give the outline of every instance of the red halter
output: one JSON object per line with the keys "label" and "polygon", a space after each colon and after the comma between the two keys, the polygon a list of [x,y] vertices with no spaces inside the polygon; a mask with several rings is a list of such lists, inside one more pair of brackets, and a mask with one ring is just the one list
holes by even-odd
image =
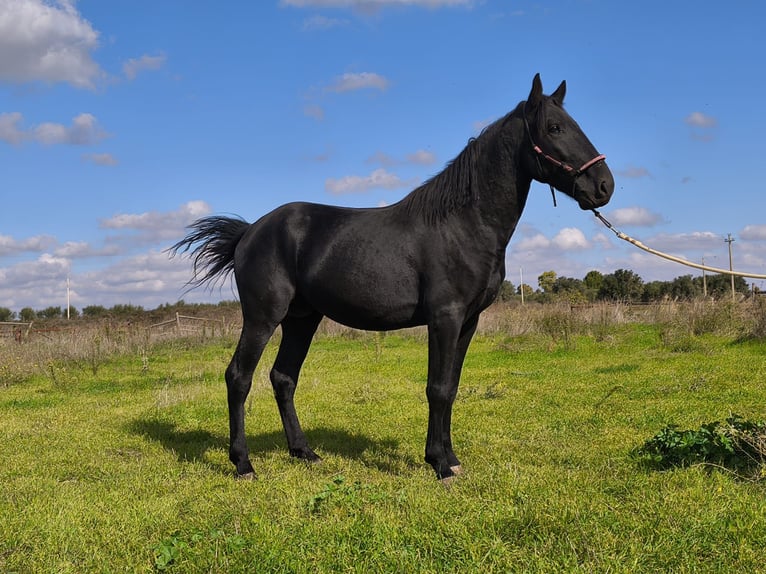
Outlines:
{"label": "red halter", "polygon": [[576,178],[588,169],[599,162],[606,159],[606,155],[601,154],[586,162],[580,167],[576,169],[564,162],[560,161],[545,153],[533,142],[533,148],[537,154],[553,164],[565,170],[570,173]]}

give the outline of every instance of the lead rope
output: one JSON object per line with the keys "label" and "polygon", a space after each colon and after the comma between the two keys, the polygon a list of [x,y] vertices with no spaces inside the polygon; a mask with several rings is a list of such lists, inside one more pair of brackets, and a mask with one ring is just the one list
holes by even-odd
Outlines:
{"label": "lead rope", "polygon": [[594,209],[592,211],[599,220],[620,239],[626,241],[647,252],[665,259],[691,267],[720,274],[730,275],[760,279],[766,279],[766,275],[744,272],[730,271],[732,270],[711,267],[691,262],[685,259],[679,258],[651,248],[645,245],[639,241],[616,229],[598,210]]}

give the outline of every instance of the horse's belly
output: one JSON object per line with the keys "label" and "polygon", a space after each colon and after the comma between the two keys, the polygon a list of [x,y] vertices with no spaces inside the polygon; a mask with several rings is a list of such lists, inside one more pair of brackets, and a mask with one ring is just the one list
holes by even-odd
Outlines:
{"label": "horse's belly", "polygon": [[420,308],[417,286],[401,278],[376,276],[372,273],[365,276],[357,276],[351,270],[347,277],[338,277],[309,286],[300,293],[315,309],[335,321],[354,328],[369,330],[390,330],[422,324],[424,320]]}

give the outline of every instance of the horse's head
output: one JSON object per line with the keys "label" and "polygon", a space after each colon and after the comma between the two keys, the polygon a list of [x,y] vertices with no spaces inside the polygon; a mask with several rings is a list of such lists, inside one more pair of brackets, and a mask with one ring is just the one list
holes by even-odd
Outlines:
{"label": "horse's head", "polygon": [[609,201],[614,189],[613,177],[605,162],[605,156],[599,154],[578,125],[563,108],[563,102],[566,91],[566,83],[562,82],[555,92],[549,96],[544,96],[541,79],[538,73],[534,79],[530,94],[523,106],[524,121],[529,143],[529,150],[526,163],[532,177],[541,182],[546,183],[575,199],[583,210],[601,207]]}

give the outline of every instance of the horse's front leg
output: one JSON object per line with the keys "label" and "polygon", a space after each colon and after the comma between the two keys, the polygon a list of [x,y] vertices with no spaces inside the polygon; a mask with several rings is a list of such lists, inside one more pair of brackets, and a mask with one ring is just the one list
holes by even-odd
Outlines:
{"label": "horse's front leg", "polygon": [[451,386],[452,392],[448,402],[447,410],[443,419],[443,434],[445,438],[444,446],[449,466],[453,473],[457,475],[462,474],[462,467],[460,462],[453,450],[451,436],[451,426],[452,410],[458,390],[464,360],[469,346],[478,324],[479,314],[466,321],[462,327],[457,343],[452,368],[452,384]]}
{"label": "horse's front leg", "polygon": [[433,467],[438,479],[447,480],[454,476],[456,471],[451,467],[459,467],[459,462],[452,451],[450,431],[451,409],[457,392],[458,380],[453,376],[455,363],[458,353],[458,343],[460,339],[462,321],[449,314],[430,323],[428,327],[429,338],[428,343],[428,378],[426,392],[429,408],[428,430],[426,439],[425,460]]}

